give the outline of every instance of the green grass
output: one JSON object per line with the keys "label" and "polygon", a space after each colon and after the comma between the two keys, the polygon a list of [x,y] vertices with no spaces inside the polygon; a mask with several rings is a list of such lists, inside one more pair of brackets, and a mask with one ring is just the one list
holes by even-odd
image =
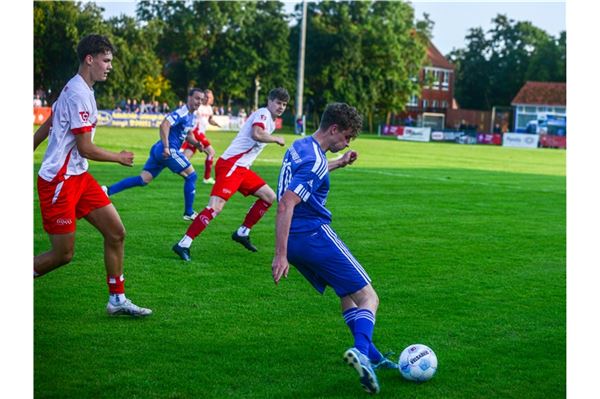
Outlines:
{"label": "green grass", "polygon": [[[370,274],[381,301],[374,338],[380,349],[400,351],[411,343],[423,343],[433,348],[439,359],[438,374],[427,384],[411,384],[392,371],[380,371],[381,398],[561,398],[566,396],[566,184],[564,151],[401,142],[364,136],[351,144],[360,154],[354,166],[332,173],[328,206],[334,216],[332,225]],[[239,226],[252,200],[237,194],[192,246],[192,263],[180,262],[169,248],[183,235],[188,224],[181,219],[183,207],[182,179],[166,171],[148,187],[129,190],[112,197],[127,229],[125,268],[127,295],[137,303],[152,308],[156,314],[145,320],[107,317],[104,308],[107,298],[101,236],[84,220],[78,222],[75,257],[71,263],[34,282],[34,393],[38,398],[344,398],[365,398],[354,372],[340,360],[352,340],[339,312],[339,300],[330,289],[321,297],[293,268],[278,288],[272,282],[270,272],[274,240],[274,208],[253,230],[253,240],[260,252],[251,254],[230,239],[231,232]],[[156,129],[97,129],[96,143],[112,150],[129,149],[136,153],[136,165],[131,169],[112,164],[91,162],[90,171],[102,185],[140,172],[151,145],[159,138]],[[284,148],[269,144],[253,167],[274,188]],[[34,206],[34,246],[36,255],[50,248],[43,229],[36,194]],[[209,135],[218,154],[223,152],[234,133],[213,133]],[[210,187],[198,184],[195,209],[201,209],[207,202]],[[39,168],[45,146],[35,152],[35,173]],[[204,156],[193,158],[197,170],[202,171]],[[297,137],[286,134],[287,145]]]}

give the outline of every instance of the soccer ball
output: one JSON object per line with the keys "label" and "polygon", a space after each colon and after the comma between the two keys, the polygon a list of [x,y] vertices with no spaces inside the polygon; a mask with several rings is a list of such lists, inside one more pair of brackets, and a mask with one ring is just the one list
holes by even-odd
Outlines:
{"label": "soccer ball", "polygon": [[408,380],[413,381],[422,382],[430,380],[434,375],[437,369],[438,363],[436,355],[430,347],[420,344],[413,344],[404,349],[401,354],[399,360],[399,370],[402,376]]}

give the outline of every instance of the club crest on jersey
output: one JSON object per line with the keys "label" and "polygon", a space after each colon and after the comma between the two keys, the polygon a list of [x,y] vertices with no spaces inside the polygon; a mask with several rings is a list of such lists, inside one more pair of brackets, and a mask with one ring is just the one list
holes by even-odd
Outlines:
{"label": "club crest on jersey", "polygon": [[88,122],[89,114],[90,116],[89,112],[85,111],[80,111],[82,112],[79,112],[81,120],[85,123]]}
{"label": "club crest on jersey", "polygon": [[262,120],[266,120],[266,115],[260,115],[260,119]]}

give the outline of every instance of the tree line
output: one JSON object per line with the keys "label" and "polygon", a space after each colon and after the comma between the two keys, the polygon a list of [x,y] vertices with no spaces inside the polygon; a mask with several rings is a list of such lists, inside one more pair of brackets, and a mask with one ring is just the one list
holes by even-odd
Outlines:
{"label": "tree line", "polygon": [[[171,1],[145,0],[137,3],[135,18],[123,15],[105,20],[102,16],[103,9],[93,3],[61,2],[34,2],[34,87],[48,92],[50,103],[78,66],[75,49],[79,39],[89,33],[106,34],[117,48],[111,75],[107,82],[95,88],[99,108],[110,108],[125,98],[141,98],[174,104],[185,97],[188,88],[194,86],[213,89],[218,103],[252,108],[258,88],[259,106],[264,104],[269,88],[284,86],[295,99],[301,11],[300,5],[288,16],[281,1]],[[327,102],[342,100],[354,105],[366,116],[369,131],[388,114],[401,112],[412,95],[420,95],[420,85],[416,77],[427,62],[426,51],[434,23],[426,15],[416,21],[411,3],[379,1],[322,1],[308,4],[304,89],[305,113],[316,120]],[[463,107],[481,109],[496,105],[507,105],[516,92],[508,93],[526,80],[564,79],[566,66],[564,33],[557,41],[529,23],[517,23],[499,15],[489,38],[477,27],[466,38],[467,47],[452,52],[449,56],[456,66],[456,97]]]}

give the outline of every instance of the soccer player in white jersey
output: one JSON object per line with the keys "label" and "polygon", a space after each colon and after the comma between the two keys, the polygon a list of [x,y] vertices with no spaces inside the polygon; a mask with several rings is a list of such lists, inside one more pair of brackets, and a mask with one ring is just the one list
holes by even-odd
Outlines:
{"label": "soccer player in white jersey", "polygon": [[330,226],[332,213],[325,207],[329,190],[329,172],[352,164],[359,154],[350,150],[337,160],[327,161],[326,151],[336,153],[348,147],[350,140],[356,137],[362,127],[362,118],[355,108],[343,103],[328,104],[322,116],[319,129],[311,136],[295,141],[284,156],[278,184],[278,205],[276,221],[276,247],[271,269],[274,281],[277,285],[282,277],[287,277],[290,263],[322,294],[327,286],[331,286],[340,298],[343,318],[354,337],[354,346],[345,352],[343,359],[357,371],[363,388],[370,393],[379,393],[379,384],[374,370],[378,368],[397,369],[397,365],[379,352],[372,342],[372,337],[379,300],[372,286],[370,277]]}
{"label": "soccer player in white jersey", "polygon": [[[201,143],[203,147],[202,151],[206,154],[204,175],[203,180],[203,184],[215,184],[215,180],[211,176],[213,161],[215,155],[215,151],[206,135],[209,123],[214,126],[221,127],[214,119],[213,115],[214,115],[212,106],[214,102],[214,96],[212,90],[206,89],[204,92],[204,97],[201,104],[196,112],[197,120],[197,124],[193,131],[194,136],[197,141]],[[185,141],[182,146],[181,150],[189,161],[197,151],[197,147],[193,146],[189,142]]]}
{"label": "soccer player in white jersey", "polygon": [[128,151],[112,152],[96,146],[93,142],[98,113],[92,86],[99,81],[105,81],[111,69],[114,49],[107,37],[90,34],[79,41],[77,52],[80,63],[78,72],[64,87],[58,99],[53,105],[52,116],[34,133],[34,151],[47,137],[49,141],[38,176],[37,187],[44,228],[49,235],[52,249],[34,257],[34,277],[39,277],[71,261],[74,251],[76,219],[84,218],[100,231],[104,238],[104,257],[109,293],[107,312],[111,315],[125,314],[133,316],[146,316],[152,314],[151,310],[136,306],[125,295],[123,269],[125,229],[117,211],[96,181],[88,171],[88,159],[98,161],[113,162],[132,167],[134,154]]}
{"label": "soccer player in white jersey", "polygon": [[281,146],[286,145],[283,137],[271,135],[275,129],[275,119],[283,114],[289,100],[289,94],[285,88],[277,88],[270,91],[267,106],[259,109],[250,115],[230,145],[217,161],[216,166],[216,183],[213,187],[207,207],[202,211],[190,226],[180,242],[171,247],[184,261],[191,261],[190,250],[192,242],[222,210],[226,202],[237,190],[245,196],[252,195],[258,198],[251,207],[239,229],[232,234],[232,239],[251,251],[256,252],[256,248],[250,241],[249,234],[251,229],[263,216],[275,200],[275,193],[271,188],[260,176],[250,169],[254,161],[268,143],[275,143]]}

